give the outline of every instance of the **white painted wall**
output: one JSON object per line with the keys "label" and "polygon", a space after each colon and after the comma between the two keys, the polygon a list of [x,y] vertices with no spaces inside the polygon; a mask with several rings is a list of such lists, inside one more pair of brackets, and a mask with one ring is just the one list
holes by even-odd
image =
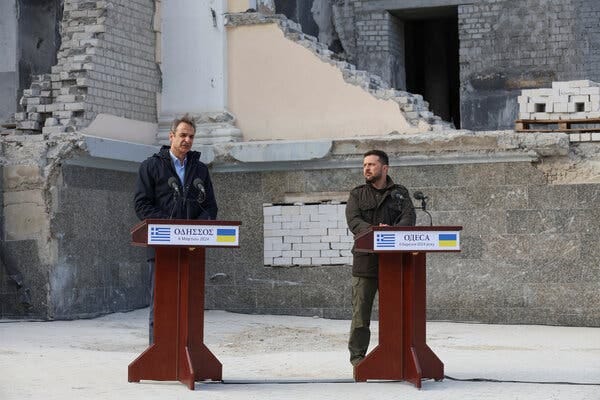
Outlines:
{"label": "white painted wall", "polygon": [[11,72],[16,70],[17,25],[15,2],[14,0],[4,0],[0,2],[0,54],[3,54],[0,58],[0,72]]}
{"label": "white painted wall", "polygon": [[17,60],[17,21],[15,0],[2,0],[0,3],[0,122],[16,111],[16,93],[18,85]]}
{"label": "white painted wall", "polygon": [[261,140],[297,140],[386,135],[392,132],[415,133],[421,130],[408,124],[396,101],[377,98],[359,86],[346,82],[339,68],[322,60],[307,48],[285,37],[276,23],[232,27],[228,31],[228,109],[236,118],[236,125],[243,132],[244,141]]}
{"label": "white painted wall", "polygon": [[[162,0],[161,15],[161,63],[163,86],[159,114],[161,119],[170,119],[185,112],[198,113],[224,110],[226,102],[226,37],[223,21],[226,8],[226,0]],[[213,10],[217,18],[215,27],[211,10]]]}

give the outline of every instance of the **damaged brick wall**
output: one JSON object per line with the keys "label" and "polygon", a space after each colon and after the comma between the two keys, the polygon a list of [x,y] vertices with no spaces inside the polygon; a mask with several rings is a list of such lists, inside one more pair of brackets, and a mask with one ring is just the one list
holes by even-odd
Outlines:
{"label": "damaged brick wall", "polygon": [[507,0],[487,0],[459,7],[461,82],[461,113],[466,129],[501,129],[512,128],[518,112],[517,97],[522,89],[550,87],[553,81],[563,81],[585,79],[598,80],[600,76],[598,65],[600,50],[589,44],[600,41],[600,27],[595,22],[600,15],[600,4],[592,0],[529,0],[525,1]]}
{"label": "damaged brick wall", "polygon": [[[141,307],[147,304],[147,272],[143,264],[143,252],[131,250],[127,238],[128,228],[136,221],[130,202],[133,173],[99,167],[79,168],[76,162],[87,156],[81,132],[100,112],[143,121],[156,121],[156,93],[160,91],[160,75],[155,59],[156,29],[154,25],[155,0],[106,1],[65,0],[61,28],[61,46],[51,73],[34,76],[22,99],[24,111],[16,114],[17,125],[15,130],[4,131],[2,138],[4,242],[3,250],[8,261],[20,269],[31,290],[33,307],[26,315],[43,319],[88,317],[104,313]],[[0,271],[0,316],[23,316],[3,272]],[[108,235],[99,235],[100,230]]]}
{"label": "damaged brick wall", "polygon": [[[433,4],[456,8],[458,13],[460,84],[460,116],[462,128],[478,130],[512,129],[518,110],[517,97],[522,89],[549,87],[552,81],[562,81],[586,79],[599,81],[600,49],[593,44],[600,42],[600,28],[597,23],[600,13],[600,3],[594,0],[481,0],[470,2],[448,1],[420,2],[423,9]],[[400,88],[403,76],[393,69],[403,67],[401,56],[394,56],[393,30],[399,30],[390,13],[405,6],[402,2],[366,0],[329,0],[332,6],[335,28],[344,49],[346,59]],[[410,9],[418,10],[418,6]]]}
{"label": "damaged brick wall", "polygon": [[64,5],[62,27],[62,40],[57,63],[52,69],[51,74],[34,77],[32,86],[24,94],[21,104],[25,110],[15,116],[18,130],[24,133],[44,132],[48,134],[77,131],[88,125],[98,113],[104,113],[144,121],[156,121],[156,94],[160,89],[160,75],[155,58],[155,33],[153,29],[154,0],[122,1],[101,1],[65,0]]}

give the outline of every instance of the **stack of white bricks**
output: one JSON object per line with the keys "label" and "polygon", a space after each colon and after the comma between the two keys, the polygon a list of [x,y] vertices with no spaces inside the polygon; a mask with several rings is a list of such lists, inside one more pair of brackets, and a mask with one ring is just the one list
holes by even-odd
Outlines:
{"label": "stack of white bricks", "polygon": [[264,264],[268,266],[312,266],[335,265],[349,265],[352,261],[351,249],[353,244],[353,238],[347,227],[345,216],[345,204],[331,202],[326,204],[263,205],[264,229]]}
{"label": "stack of white bricks", "polygon": [[576,81],[552,82],[552,88],[528,89],[522,90],[522,94],[518,97],[519,109],[519,119],[538,120],[559,120],[600,118],[600,84],[587,80],[580,80]]}

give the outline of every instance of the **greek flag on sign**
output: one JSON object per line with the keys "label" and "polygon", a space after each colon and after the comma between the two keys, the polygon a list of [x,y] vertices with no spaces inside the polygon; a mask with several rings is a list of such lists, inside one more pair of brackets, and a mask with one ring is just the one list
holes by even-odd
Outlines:
{"label": "greek flag on sign", "polygon": [[170,228],[168,227],[151,227],[150,236],[150,240],[153,242],[169,242],[170,240]]}
{"label": "greek flag on sign", "polygon": [[375,241],[376,239],[376,247],[379,248],[394,248],[395,246],[395,233],[376,232]]}

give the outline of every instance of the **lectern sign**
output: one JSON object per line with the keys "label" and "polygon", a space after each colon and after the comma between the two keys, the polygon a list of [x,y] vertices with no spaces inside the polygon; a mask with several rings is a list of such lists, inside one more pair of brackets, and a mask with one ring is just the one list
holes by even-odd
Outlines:
{"label": "lectern sign", "polygon": [[230,246],[234,247],[239,246],[239,225],[222,225],[158,224],[148,224],[148,245],[185,245],[214,246],[225,247]]}
{"label": "lectern sign", "polygon": [[431,231],[421,230],[417,231],[413,230],[396,230],[392,231],[374,231],[374,237],[373,250],[411,251],[445,251],[460,250],[460,231]]}

